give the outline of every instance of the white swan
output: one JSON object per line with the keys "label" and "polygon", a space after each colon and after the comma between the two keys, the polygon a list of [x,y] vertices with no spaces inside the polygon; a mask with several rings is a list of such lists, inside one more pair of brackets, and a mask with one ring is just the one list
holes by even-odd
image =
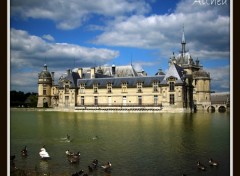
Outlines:
{"label": "white swan", "polygon": [[45,148],[41,148],[39,154],[42,159],[46,158],[50,158],[49,154],[48,153]]}

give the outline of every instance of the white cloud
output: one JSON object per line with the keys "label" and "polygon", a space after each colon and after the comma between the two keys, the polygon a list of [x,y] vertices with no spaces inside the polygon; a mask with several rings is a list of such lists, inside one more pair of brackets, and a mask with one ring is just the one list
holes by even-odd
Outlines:
{"label": "white cloud", "polygon": [[27,0],[23,1],[13,0],[11,2],[11,15],[16,17],[17,16],[24,18],[47,19],[53,20],[56,24],[58,28],[67,30],[76,28],[82,25],[82,23],[86,21],[90,16],[94,14],[99,15],[106,17],[124,16],[131,13],[138,14],[143,14],[149,12],[150,6],[143,0],[96,0],[70,0],[66,1],[62,0],[44,0],[40,1],[34,0]]}
{"label": "white cloud", "polygon": [[211,87],[213,91],[220,90],[225,91],[229,91],[230,89],[230,69],[229,65],[227,66],[226,66],[215,68],[206,69],[210,74],[211,77],[212,87]]}
{"label": "white cloud", "polygon": [[[224,7],[192,7],[192,1],[188,0],[180,2],[174,12],[170,14],[145,16],[141,15],[134,15],[128,18],[109,23],[109,26],[105,28],[104,32],[91,41],[96,44],[131,47],[146,49],[157,49],[161,50],[161,57],[168,57],[174,51],[179,51],[181,46],[180,45],[182,33],[182,26],[185,25],[185,33],[188,49],[193,52],[200,55],[199,57],[217,59],[229,58],[230,39],[229,34],[229,24],[230,20],[229,15],[225,11],[230,7],[226,7],[224,12]],[[198,55],[194,56],[198,57]]]}
{"label": "white cloud", "polygon": [[110,50],[105,48],[95,48],[85,47],[73,44],[65,43],[49,43],[41,38],[37,36],[31,35],[27,32],[22,30],[11,29],[11,36],[10,40],[11,44],[11,54],[10,58],[11,68],[11,83],[16,86],[17,85],[21,86],[25,85],[25,79],[29,79],[28,83],[31,84],[33,83],[33,76],[28,77],[29,74],[33,74],[32,72],[37,70],[41,71],[43,65],[46,61],[52,71],[61,70],[65,70],[74,67],[74,61],[78,65],[82,67],[87,66],[85,65],[101,64],[105,63],[119,56],[119,51]]}
{"label": "white cloud", "polygon": [[55,40],[54,37],[49,34],[46,34],[41,37],[49,41],[54,41]]}
{"label": "white cloud", "polygon": [[118,56],[120,52],[103,48],[85,47],[73,44],[63,43],[49,43],[40,38],[40,37],[28,34],[26,31],[21,30],[11,29],[11,64],[18,66],[28,65],[33,66],[36,62],[40,62],[40,59],[49,58],[54,64],[58,64],[58,60],[64,59],[64,62],[69,59],[73,59],[74,58],[80,62],[85,63],[95,63],[96,61],[99,63],[104,63]]}

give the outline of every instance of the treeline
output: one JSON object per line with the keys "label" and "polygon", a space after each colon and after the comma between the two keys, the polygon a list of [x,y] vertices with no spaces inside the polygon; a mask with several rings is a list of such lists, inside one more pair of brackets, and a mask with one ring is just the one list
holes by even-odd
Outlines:
{"label": "treeline", "polygon": [[13,90],[14,91],[10,91],[10,107],[37,107],[38,94],[33,92],[31,94],[30,92],[26,93],[25,93],[21,91],[17,91]]}

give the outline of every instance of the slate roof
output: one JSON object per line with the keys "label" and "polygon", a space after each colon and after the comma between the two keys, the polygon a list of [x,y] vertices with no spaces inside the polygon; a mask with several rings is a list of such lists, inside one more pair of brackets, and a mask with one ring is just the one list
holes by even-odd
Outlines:
{"label": "slate roof", "polygon": [[[140,76],[133,67],[132,65],[128,65],[124,66],[115,66],[115,76],[112,72],[112,66],[101,66],[95,67],[95,71],[97,75],[98,74],[98,78],[103,77],[133,77]],[[90,74],[91,68],[89,67],[83,67],[83,78],[88,79],[86,78],[90,78]],[[98,73],[98,69],[99,70],[101,70],[102,74]],[[76,68],[72,70],[76,72],[77,72],[77,68]]]}
{"label": "slate roof", "polygon": [[114,88],[117,87],[121,87],[122,83],[125,82],[127,83],[127,87],[136,87],[137,82],[143,82],[143,87],[150,87],[154,81],[158,81],[159,83],[163,80],[164,76],[148,76],[144,77],[124,77],[118,78],[120,77],[114,78],[103,78],[85,79],[80,79],[77,81],[77,85],[79,88],[80,84],[85,84],[85,87],[88,88],[92,88],[94,83],[95,84],[97,83],[99,88],[103,88],[102,87],[106,88],[108,82],[112,83],[112,87]]}
{"label": "slate roof", "polygon": [[69,70],[67,74],[61,76],[58,82],[59,82],[59,88],[62,88],[63,86],[63,82],[70,81],[70,88],[76,88],[77,86],[77,80],[81,78],[80,77],[78,73],[77,72],[73,72]]}
{"label": "slate roof", "polygon": [[38,74],[38,77],[42,79],[45,78],[51,78],[52,79],[50,72],[47,70],[47,66],[48,65],[44,64],[44,68],[41,73]]}
{"label": "slate roof", "polygon": [[193,77],[196,78],[201,77],[210,78],[210,73],[208,73],[205,71],[201,69],[202,70],[199,70],[195,72],[193,72]]}
{"label": "slate roof", "polygon": [[184,82],[182,81],[184,69],[176,64],[172,64],[169,68],[165,76],[164,77],[163,81],[159,84],[163,84],[161,85],[166,84],[167,84],[167,78],[171,77],[175,77],[177,80],[176,79],[176,84],[179,84]]}
{"label": "slate roof", "polygon": [[211,96],[211,101],[214,105],[214,103],[223,102],[228,102],[230,99],[230,93],[212,93]]}

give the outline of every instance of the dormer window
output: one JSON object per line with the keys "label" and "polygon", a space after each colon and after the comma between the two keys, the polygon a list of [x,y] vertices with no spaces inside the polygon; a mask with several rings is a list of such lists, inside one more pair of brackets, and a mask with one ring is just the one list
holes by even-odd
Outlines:
{"label": "dormer window", "polygon": [[122,93],[127,93],[127,82],[122,82]]}
{"label": "dormer window", "polygon": [[169,82],[169,91],[174,91],[175,83],[173,82]]}
{"label": "dormer window", "polygon": [[142,87],[143,83],[141,82],[137,82],[137,91],[138,93],[142,93]]}
{"label": "dormer window", "polygon": [[85,84],[84,83],[80,83],[80,89],[79,90],[81,94],[85,93]]}
{"label": "dormer window", "polygon": [[107,83],[107,93],[112,93],[112,83],[108,82],[110,83]]}
{"label": "dormer window", "polygon": [[69,93],[69,85],[65,85],[65,93]]}
{"label": "dormer window", "polygon": [[94,93],[98,93],[98,83],[94,83],[93,86],[93,91]]}
{"label": "dormer window", "polygon": [[158,92],[158,83],[159,82],[155,81],[153,83],[153,92]]}

